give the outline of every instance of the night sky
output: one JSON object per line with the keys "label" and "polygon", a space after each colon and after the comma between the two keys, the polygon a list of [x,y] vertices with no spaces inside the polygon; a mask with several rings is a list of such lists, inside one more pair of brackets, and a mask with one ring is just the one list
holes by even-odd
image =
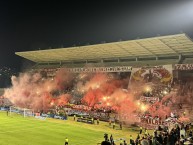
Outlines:
{"label": "night sky", "polygon": [[179,1],[175,0],[147,1],[145,0],[128,2],[118,1],[114,2],[112,1],[106,2],[97,0],[88,2],[75,0],[67,0],[62,3],[55,1],[48,2],[30,1],[17,1],[1,0],[0,5],[0,67],[6,66],[17,69],[18,71],[29,64],[27,61],[15,55],[15,51],[25,51],[52,48],[52,49],[60,47],[70,47],[74,45],[78,46],[82,45],[95,44],[103,42],[113,42],[121,40],[131,40],[135,39],[175,34],[181,33],[185,33],[193,39],[193,1],[189,0],[183,0]]}

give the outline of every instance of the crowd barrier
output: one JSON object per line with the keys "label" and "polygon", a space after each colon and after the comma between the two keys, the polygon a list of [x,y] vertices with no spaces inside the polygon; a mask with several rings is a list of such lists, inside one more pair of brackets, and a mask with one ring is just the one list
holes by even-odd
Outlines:
{"label": "crowd barrier", "polygon": [[0,107],[0,110],[5,111],[9,110],[9,108],[7,107]]}

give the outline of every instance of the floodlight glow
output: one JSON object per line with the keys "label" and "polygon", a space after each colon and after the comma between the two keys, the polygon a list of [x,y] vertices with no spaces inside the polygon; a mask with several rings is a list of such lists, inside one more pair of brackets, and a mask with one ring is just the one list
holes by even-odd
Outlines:
{"label": "floodlight glow", "polygon": [[165,95],[168,93],[165,89],[163,92],[164,96]]}
{"label": "floodlight glow", "polygon": [[144,111],[146,111],[147,107],[143,104],[141,106],[141,110]]}
{"label": "floodlight glow", "polygon": [[36,94],[39,95],[41,93],[38,91],[36,91]]}
{"label": "floodlight glow", "polygon": [[101,86],[98,84],[93,84],[92,88],[95,89],[97,89]]}
{"label": "floodlight glow", "polygon": [[106,101],[107,99],[107,97],[103,97],[103,100]]}
{"label": "floodlight glow", "polygon": [[151,91],[151,87],[150,86],[146,86],[145,89],[146,92],[150,92]]}
{"label": "floodlight glow", "polygon": [[82,89],[81,92],[84,93],[85,91],[86,90]]}

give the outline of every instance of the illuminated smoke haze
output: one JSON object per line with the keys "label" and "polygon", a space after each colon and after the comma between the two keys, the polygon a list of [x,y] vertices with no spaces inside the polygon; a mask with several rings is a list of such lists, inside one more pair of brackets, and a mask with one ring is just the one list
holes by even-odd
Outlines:
{"label": "illuminated smoke haze", "polygon": [[[61,106],[65,105],[76,97],[72,92],[76,92],[76,94],[80,94],[80,99],[83,104],[87,105],[92,108],[104,110],[112,109],[118,112],[119,118],[121,120],[133,120],[135,114],[139,112],[148,111],[153,116],[159,115],[160,117],[165,118],[166,115],[169,116],[171,112],[178,112],[179,108],[174,106],[174,104],[179,104],[183,100],[187,104],[192,105],[190,96],[184,100],[184,96],[179,95],[179,91],[171,91],[169,94],[165,95],[161,101],[153,104],[140,104],[140,107],[137,103],[140,96],[140,92],[142,92],[144,88],[142,86],[146,84],[140,84],[134,83],[130,85],[129,89],[125,89],[129,82],[129,77],[124,79],[119,79],[116,74],[110,73],[85,73],[75,74],[67,72],[65,69],[60,69],[62,70],[57,71],[56,76],[52,78],[46,78],[41,75],[41,73],[21,73],[18,77],[12,76],[12,87],[5,90],[4,96],[7,98],[16,106],[24,108],[30,108],[36,110],[46,110],[52,108],[55,106],[61,105]],[[181,120],[188,120],[185,118],[181,118]],[[186,111],[187,114],[191,112]],[[138,95],[135,93],[138,92]]]}
{"label": "illuminated smoke haze", "polygon": [[30,108],[36,110],[45,110],[50,108],[54,105],[65,105],[70,100],[71,96],[71,95],[67,93],[65,94],[57,93],[57,96],[52,97],[54,96],[51,92],[56,90],[60,91],[65,88],[69,85],[71,85],[70,82],[72,78],[73,78],[71,74],[70,74],[64,70],[60,70],[62,71],[57,72],[55,78],[51,78],[47,79],[43,78],[40,73],[34,73],[36,74],[30,73],[21,73],[18,77],[12,76],[11,81],[12,79],[12,87],[5,90],[4,96],[10,100],[15,106],[26,108]]}

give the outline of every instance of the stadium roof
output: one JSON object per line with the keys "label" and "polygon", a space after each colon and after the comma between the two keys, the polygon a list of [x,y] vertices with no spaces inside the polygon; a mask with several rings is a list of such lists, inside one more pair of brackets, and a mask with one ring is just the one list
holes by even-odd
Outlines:
{"label": "stadium roof", "polygon": [[87,60],[105,59],[120,58],[146,57],[157,57],[167,55],[183,55],[193,53],[193,43],[189,37],[185,34],[178,34],[176,35],[162,36],[150,38],[134,40],[116,42],[100,44],[83,46],[72,47],[66,48],[62,48],[42,50],[32,51],[20,52],[16,52],[16,55],[20,56],[27,59],[37,63],[52,62],[74,61]]}

